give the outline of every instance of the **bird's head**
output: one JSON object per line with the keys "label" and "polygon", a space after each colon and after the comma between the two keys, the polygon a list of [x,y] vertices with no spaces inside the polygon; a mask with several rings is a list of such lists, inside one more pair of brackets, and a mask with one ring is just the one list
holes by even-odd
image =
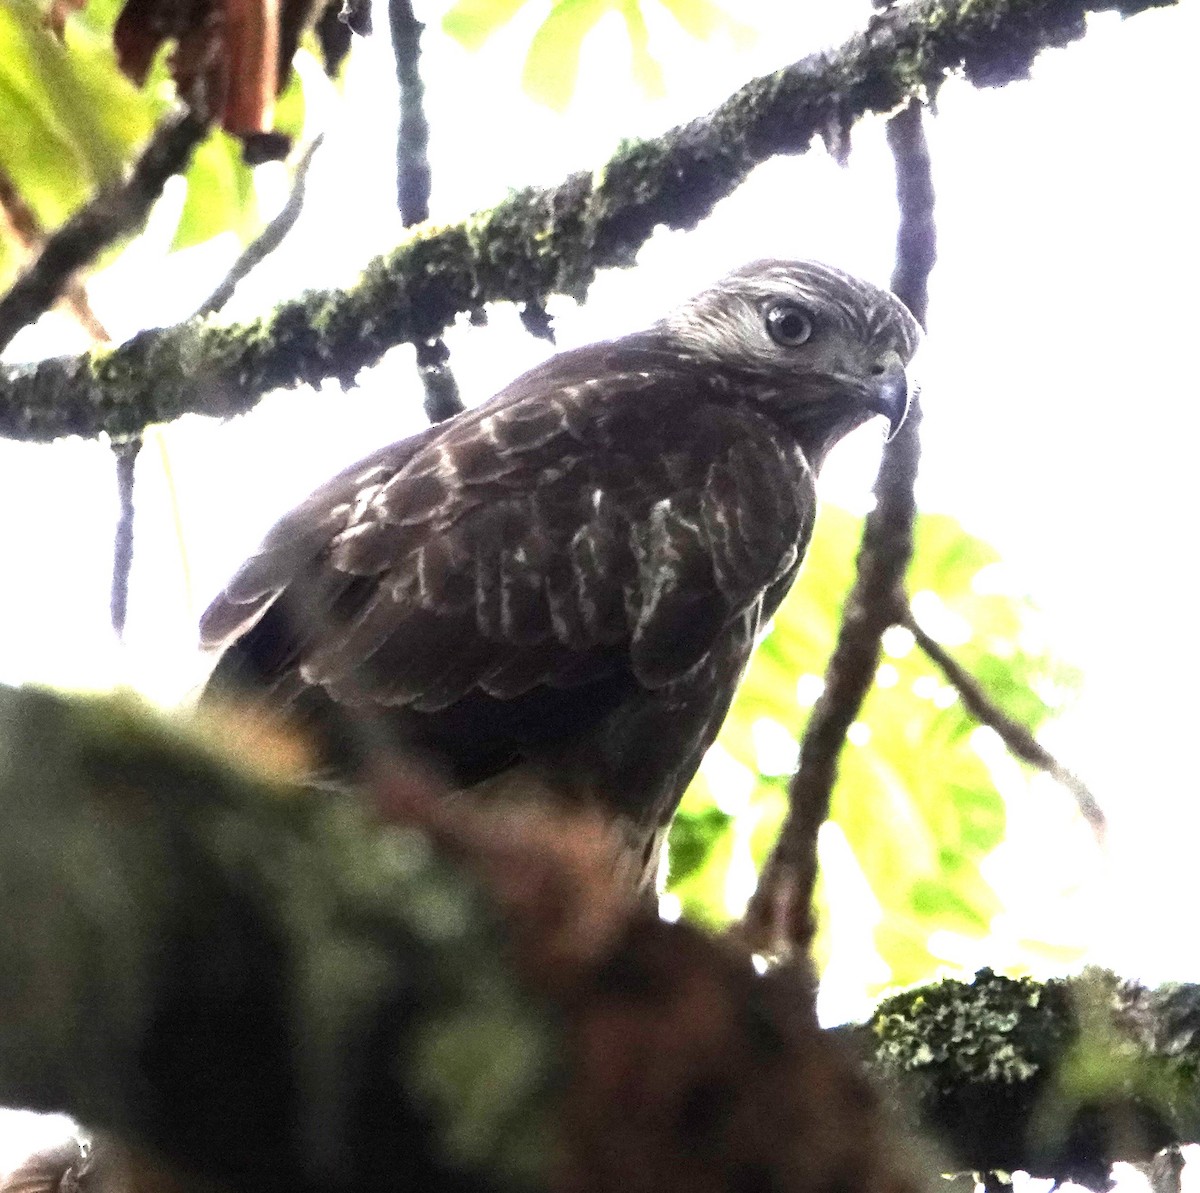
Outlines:
{"label": "bird's head", "polygon": [[683,355],[712,368],[711,378],[739,397],[769,409],[794,432],[814,466],[840,437],[875,414],[884,414],[894,435],[907,413],[910,386],[905,372],[922,335],[915,319],[895,295],[820,262],[767,259],[744,265],[672,312],[657,327]]}

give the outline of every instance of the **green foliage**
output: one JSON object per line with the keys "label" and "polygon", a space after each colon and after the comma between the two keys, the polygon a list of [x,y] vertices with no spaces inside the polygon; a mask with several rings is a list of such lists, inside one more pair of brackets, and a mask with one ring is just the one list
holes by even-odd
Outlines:
{"label": "green foliage", "polygon": [[[136,146],[148,135],[160,105],[140,94],[115,68],[107,38],[87,25],[72,22],[65,45],[46,27],[41,6],[33,0],[11,0],[0,6],[0,134],[0,169],[42,227],[58,226],[101,185],[115,180]],[[0,286],[9,282],[24,258],[17,245],[0,233]]]}
{"label": "green foliage", "polygon": [[[144,88],[138,89],[117,68],[111,37],[123,0],[91,0],[82,11],[69,17],[61,41],[47,25],[40,0],[3,0],[0,13],[0,169],[43,232],[53,231],[102,187],[118,180],[169,106],[172,92],[162,56]],[[245,241],[257,231],[259,220],[252,170],[243,163],[240,144],[232,138],[215,133],[198,151],[185,178],[187,192],[171,247],[184,248],[231,230]],[[303,127],[305,107],[299,72],[294,73],[277,106],[276,129],[296,137]],[[27,259],[27,252],[0,220],[0,290],[9,284]]]}
{"label": "green foliage", "polygon": [[173,250],[190,247],[228,230],[236,231],[243,239],[258,220],[251,169],[242,161],[239,142],[217,129],[197,150],[186,178],[187,190],[172,244]]}
{"label": "green foliage", "polygon": [[[555,0],[550,11],[535,32],[526,55],[521,77],[524,90],[535,100],[556,111],[565,111],[573,98],[583,42],[605,15],[613,11],[623,20],[629,42],[631,75],[644,95],[657,96],[663,93],[662,67],[650,48],[650,34],[641,0]],[[469,50],[476,51],[516,16],[528,0],[457,0],[443,19],[443,29]],[[711,0],[658,0],[685,33],[698,40],[708,40],[723,32],[743,40],[751,33],[749,27],[736,20]]]}
{"label": "green foliage", "polygon": [[[885,637],[885,659],[841,759],[831,815],[878,910],[873,942],[895,985],[932,977],[940,965],[929,945],[935,931],[973,939],[985,936],[1001,904],[979,866],[1005,835],[1005,806],[973,737],[976,723],[905,630],[893,630]],[[728,867],[763,864],[787,809],[786,776],[793,770],[804,713],[820,690],[820,675],[836,641],[843,599],[851,583],[861,519],[828,506],[823,509],[805,567],[754,659],[715,749],[689,792],[672,839],[672,889],[689,915],[709,922],[729,920],[747,889]],[[918,610],[1004,708],[1035,731],[1077,685],[1078,676],[1032,643],[1033,611],[1027,601],[994,589],[997,553],[947,516],[926,514],[919,520],[909,584]],[[818,951],[828,956],[828,942],[818,939]]]}

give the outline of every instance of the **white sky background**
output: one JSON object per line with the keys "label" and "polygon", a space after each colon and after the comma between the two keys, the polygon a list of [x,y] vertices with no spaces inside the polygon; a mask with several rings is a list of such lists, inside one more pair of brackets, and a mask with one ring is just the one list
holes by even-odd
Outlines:
{"label": "white sky background", "polygon": [[[940,259],[931,283],[930,338],[923,352],[924,456],[919,495],[923,509],[950,512],[1001,550],[1017,582],[1047,609],[1051,641],[1086,671],[1084,697],[1045,737],[1091,783],[1110,811],[1111,841],[1106,865],[1089,856],[1064,796],[1043,784],[1014,800],[1005,892],[1023,925],[1069,913],[1092,940],[1091,958],[1150,980],[1200,977],[1193,883],[1200,801],[1194,756],[1200,659],[1195,620],[1195,533],[1200,235],[1197,230],[1195,48],[1200,42],[1200,5],[1093,21],[1085,41],[1040,57],[1032,81],[982,93],[957,80],[944,87],[928,131],[936,173]],[[190,417],[149,441],[138,463],[136,549],[128,643],[118,649],[107,623],[115,496],[111,453],[101,443],[0,444],[5,573],[0,589],[0,680],[98,687],[129,682],[167,702],[179,699],[202,675],[193,644],[196,615],[275,517],[356,456],[420,426],[420,392],[408,348],[363,376],[353,393],[281,394],[227,425]],[[434,217],[450,221],[497,201],[509,186],[556,181],[571,169],[601,165],[622,136],[654,133],[715,105],[744,80],[860,28],[870,6],[845,0],[758,0],[739,12],[771,32],[746,51],[684,40],[665,16],[651,24],[667,71],[668,99],[650,103],[625,81],[623,26],[611,15],[587,42],[577,100],[565,117],[537,108],[519,92],[519,57],[549,3],[534,4],[482,53],[471,57],[439,33],[440,4],[417,4],[427,22],[424,64],[433,137]],[[638,270],[603,274],[584,308],[555,303],[560,347],[633,329],[725,270],[760,255],[816,256],[885,283],[891,267],[895,218],[891,165],[879,120],[857,126],[849,168],[836,167],[821,150],[767,164],[693,234],[659,234],[640,254]],[[227,314],[245,317],[304,287],[350,282],[365,262],[401,236],[393,202],[395,92],[382,12],[374,40],[357,44],[346,103],[313,103],[329,126],[298,235],[242,288]],[[149,237],[92,287],[96,309],[117,337],[186,316],[229,267],[232,243],[162,260],[159,250],[173,220],[166,211]],[[550,350],[521,331],[514,310],[493,310],[490,327],[452,332],[453,365],[469,402],[483,399]],[[825,498],[861,509],[878,460],[879,429],[866,427],[838,450],[822,477]],[[79,349],[78,334],[52,316],[13,343],[10,360]],[[169,454],[187,545],[188,584],[171,518],[160,446]],[[1068,910],[1046,902],[1044,876],[1057,870],[1078,895]],[[0,1173],[32,1140],[0,1131]]]}
{"label": "white sky background", "polygon": [[[936,173],[940,259],[931,284],[930,339],[923,353],[924,459],[919,494],[923,509],[949,512],[1001,549],[1017,581],[1047,609],[1052,642],[1087,673],[1083,699],[1045,737],[1107,803],[1112,827],[1109,865],[1082,865],[1065,797],[1053,789],[1014,807],[1015,873],[1054,870],[1068,853],[1096,923],[1092,958],[1151,980],[1200,974],[1191,883],[1200,798],[1193,758],[1200,655],[1194,622],[1193,504],[1199,389],[1196,365],[1200,239],[1196,222],[1194,48],[1200,41],[1200,10],[1186,2],[1181,9],[1093,19],[1085,41],[1040,57],[1031,82],[981,92],[958,80],[944,87],[928,131]],[[135,565],[127,645],[119,650],[108,627],[108,588],[116,504],[111,453],[101,444],[73,441],[46,447],[0,442],[0,496],[9,569],[0,590],[0,679],[101,687],[126,682],[171,702],[202,675],[193,646],[196,615],[273,520],[335,469],[422,424],[411,349],[400,349],[349,392],[279,394],[230,424],[188,418],[147,443],[138,465]],[[519,92],[520,56],[548,4],[534,4],[481,54],[469,55],[439,32],[440,4],[417,5],[430,26],[424,41],[436,218],[450,221],[495,202],[511,186],[559,180],[568,170],[602,164],[622,136],[654,133],[713,106],[746,79],[862,27],[867,3],[762,0],[739,11],[771,32],[745,51],[687,41],[664,15],[651,25],[667,72],[668,99],[650,103],[625,80],[623,25],[610,15],[587,43],[577,101],[564,117],[539,109]],[[641,252],[638,269],[602,275],[586,307],[555,303],[560,347],[633,329],[728,268],[760,255],[816,256],[885,283],[891,268],[895,220],[891,162],[878,119],[857,126],[849,168],[838,168],[821,149],[767,164],[693,234],[661,233]],[[231,318],[253,314],[303,287],[343,283],[401,236],[394,206],[394,84],[382,13],[375,39],[357,45],[346,103],[310,101],[329,129],[297,236],[247,283],[227,311]],[[116,336],[186,316],[228,268],[232,243],[162,259],[152,234],[92,287],[96,309]],[[469,402],[483,399],[551,349],[522,332],[514,310],[494,309],[490,328],[452,331],[453,365]],[[825,498],[862,508],[878,460],[879,428],[865,428],[839,449],[822,479]],[[80,348],[74,332],[51,317],[14,342],[9,359]],[[188,584],[169,507],[159,442],[169,454],[187,546]]]}

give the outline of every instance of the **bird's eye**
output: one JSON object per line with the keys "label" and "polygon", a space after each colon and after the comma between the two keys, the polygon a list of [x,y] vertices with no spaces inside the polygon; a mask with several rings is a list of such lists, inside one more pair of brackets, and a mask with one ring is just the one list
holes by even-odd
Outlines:
{"label": "bird's eye", "polygon": [[812,334],[813,328],[812,319],[802,307],[790,302],[779,302],[768,308],[765,317],[767,330],[772,339],[778,344],[785,347],[796,347],[806,342]]}

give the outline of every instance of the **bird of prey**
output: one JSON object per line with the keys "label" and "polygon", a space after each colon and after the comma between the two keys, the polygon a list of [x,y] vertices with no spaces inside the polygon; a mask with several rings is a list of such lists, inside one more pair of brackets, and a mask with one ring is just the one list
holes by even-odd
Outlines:
{"label": "bird of prey", "polygon": [[895,296],[836,269],[812,261],[762,260],[737,270],[642,332],[558,354],[515,380],[487,402],[374,453],[338,475],[278,522],[201,618],[202,644],[224,651],[204,693],[207,700],[250,695],[311,734],[330,773],[354,779],[389,752],[424,758],[456,789],[538,795],[615,816],[650,871],[661,835],[725,716],[758,634],[792,584],[811,534],[815,510],[814,476],[835,441],[877,413],[898,428],[909,401],[905,370],[921,334],[915,320]]}

